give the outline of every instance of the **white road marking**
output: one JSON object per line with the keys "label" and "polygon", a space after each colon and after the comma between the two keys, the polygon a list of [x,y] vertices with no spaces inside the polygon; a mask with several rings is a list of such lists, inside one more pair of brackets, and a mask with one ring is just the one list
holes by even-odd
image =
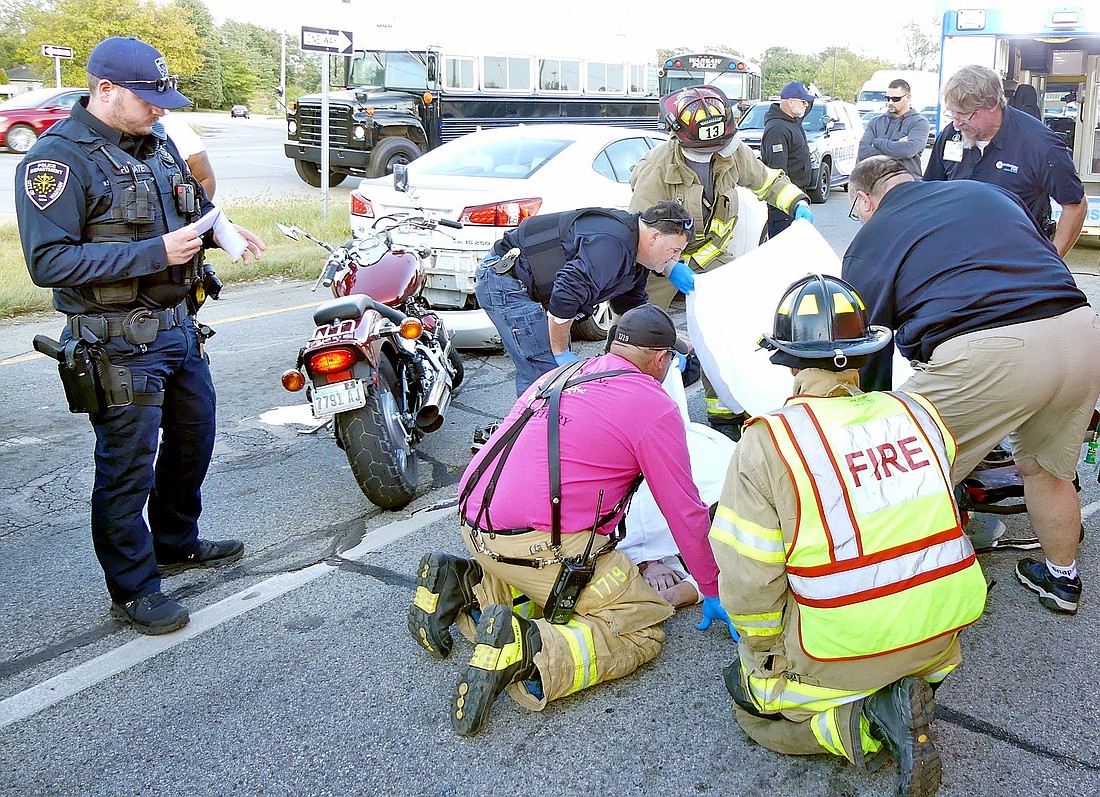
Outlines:
{"label": "white road marking", "polygon": [[1089,517],[1100,509],[1100,500],[1089,504],[1082,508],[1082,518],[1083,520]]}
{"label": "white road marking", "polygon": [[[6,699],[0,702],[0,728],[6,727],[168,650],[334,571],[336,566],[325,563],[318,563],[302,570],[277,575],[210,606],[193,613],[189,624],[179,631],[160,636],[142,636]],[[342,554],[343,558],[355,560],[361,559],[455,511],[452,505],[421,513],[386,525],[372,532],[358,545]]]}

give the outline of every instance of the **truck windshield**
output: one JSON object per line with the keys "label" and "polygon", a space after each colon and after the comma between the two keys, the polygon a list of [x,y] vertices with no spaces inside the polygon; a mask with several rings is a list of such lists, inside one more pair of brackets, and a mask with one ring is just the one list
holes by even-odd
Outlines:
{"label": "truck windshield", "polygon": [[358,51],[352,60],[348,70],[347,88],[368,87],[425,90],[427,86],[427,71],[423,60],[410,51]]}

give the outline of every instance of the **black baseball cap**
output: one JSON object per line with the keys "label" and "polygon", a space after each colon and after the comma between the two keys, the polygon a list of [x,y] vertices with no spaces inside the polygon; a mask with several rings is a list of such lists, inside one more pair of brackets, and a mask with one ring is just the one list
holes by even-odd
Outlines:
{"label": "black baseball cap", "polygon": [[609,343],[621,343],[649,349],[673,349],[682,354],[688,354],[692,347],[686,342],[678,338],[673,321],[665,311],[651,304],[644,304],[630,310],[623,314],[609,332]]}
{"label": "black baseball cap", "polygon": [[86,71],[94,77],[107,80],[128,90],[151,105],[164,109],[176,109],[191,104],[190,100],[176,89],[178,76],[170,75],[163,55],[154,47],[133,37],[111,37],[98,43],[87,60]]}

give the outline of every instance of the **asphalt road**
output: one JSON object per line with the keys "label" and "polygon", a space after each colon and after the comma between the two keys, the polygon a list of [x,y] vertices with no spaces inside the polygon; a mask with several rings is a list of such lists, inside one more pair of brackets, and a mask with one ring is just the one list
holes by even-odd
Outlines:
{"label": "asphalt road", "polygon": [[[383,513],[363,498],[329,433],[282,422],[297,400],[277,384],[312,328],[309,309],[318,299],[302,282],[227,287],[202,313],[219,334],[209,345],[218,398],[218,442],[204,492],[203,534],[244,539],[248,556],[228,571],[193,571],[166,581],[165,588],[192,609],[192,622],[184,631],[158,638],[142,638],[113,622],[86,528],[93,436],[85,419],[66,412],[53,364],[30,351],[33,334],[57,334],[55,316],[0,323],[0,703],[0,795],[193,796],[273,795],[649,795],[734,793],[749,797],[889,794],[893,768],[868,776],[832,757],[788,758],[757,747],[736,727],[719,673],[736,653],[722,630],[696,631],[699,609],[685,610],[665,624],[668,640],[660,657],[631,676],[555,703],[538,715],[499,700],[485,729],[474,739],[456,738],[446,717],[450,692],[470,645],[459,641],[451,661],[432,661],[409,638],[405,623],[417,560],[428,549],[462,550],[451,506],[474,428],[502,415],[511,402],[511,365],[499,354],[467,355],[467,376],[442,428],[421,447],[419,497],[403,512]],[[1097,529],[1100,488],[1086,473],[1082,491],[1087,536],[1079,557],[1087,593],[1077,617],[1060,617],[1043,610],[1011,575],[1018,554],[1001,552],[981,557],[987,576],[995,582],[985,616],[963,635],[965,664],[939,691],[938,745],[944,760],[944,795],[1100,794],[1100,723],[1093,708],[1100,675]],[[840,252],[854,232],[845,193],[834,191],[828,205],[814,207],[818,227]],[[1082,260],[1077,279],[1095,303],[1100,299],[1100,281]],[[702,395],[697,386],[688,391],[693,417],[703,418]]]}

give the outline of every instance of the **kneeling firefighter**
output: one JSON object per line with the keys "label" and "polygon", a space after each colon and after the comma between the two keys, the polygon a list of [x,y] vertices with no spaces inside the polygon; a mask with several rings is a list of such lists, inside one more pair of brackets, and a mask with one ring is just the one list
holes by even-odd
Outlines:
{"label": "kneeling firefighter", "polygon": [[614,547],[622,535],[627,502],[644,476],[703,595],[704,629],[714,618],[729,623],[717,599],[717,568],[705,534],[710,520],[691,477],[685,429],[677,406],[660,385],[682,344],[667,313],[649,304],[627,311],[609,333],[608,354],[555,368],[526,390],[466,470],[459,488],[462,537],[473,558],[464,559],[438,552],[427,554],[421,561],[408,622],[413,638],[437,659],[449,656],[453,645],[450,628],[453,623],[476,645],[471,659],[460,675],[451,704],[451,722],[461,736],[478,732],[495,698],[506,689],[519,704],[541,711],[549,701],[628,674],[658,654],[665,638],[661,625],[675,610],[643,579],[636,565]]}
{"label": "kneeling firefighter", "polygon": [[972,547],[962,530],[949,474],[956,447],[935,407],[920,395],[897,392],[860,393],[857,368],[892,339],[889,329],[869,326],[863,302],[847,282],[814,274],[793,284],[779,303],[772,335],[764,335],[763,346],[776,350],[770,359],[795,374],[794,394],[780,410],[748,420],[732,460],[709,537],[720,569],[720,599],[740,633],[739,656],[724,673],[738,722],[750,738],[775,751],[798,755],[832,752],[863,768],[876,768],[890,752],[897,762],[896,795],[933,795],[941,782],[940,761],[932,741],[933,689],[962,661],[957,633],[982,615],[987,587]]}

